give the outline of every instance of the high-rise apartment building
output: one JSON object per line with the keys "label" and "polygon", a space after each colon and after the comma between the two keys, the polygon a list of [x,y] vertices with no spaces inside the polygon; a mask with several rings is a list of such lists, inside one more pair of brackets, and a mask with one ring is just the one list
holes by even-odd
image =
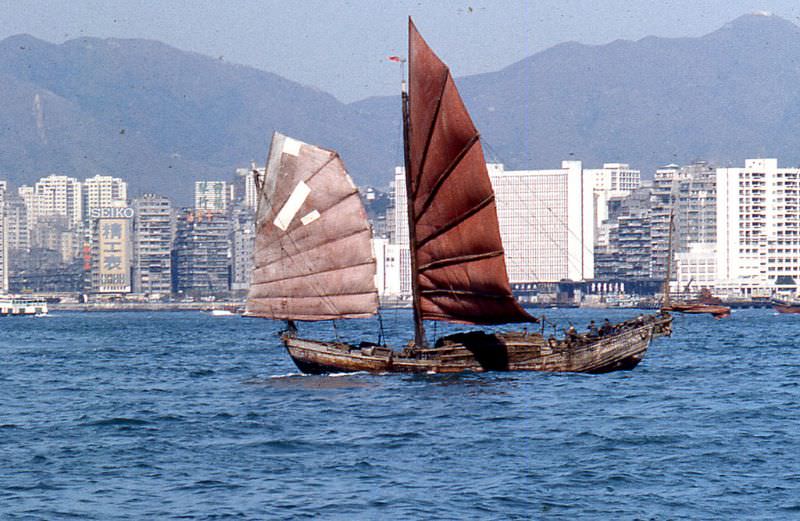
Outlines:
{"label": "high-rise apartment building", "polygon": [[646,213],[635,213],[637,214],[619,216],[610,228],[608,245],[598,249],[595,256],[596,268],[596,275],[599,280],[638,280],[650,278],[651,258],[651,231]]}
{"label": "high-rise apartment building", "polygon": [[[375,237],[372,241],[372,246],[373,254],[376,260],[376,286],[379,296],[393,301],[397,301],[403,297],[400,284],[404,279],[400,272],[400,263],[403,256],[408,257],[408,248],[395,244],[391,244],[387,238]],[[405,279],[410,279],[410,274],[405,274]]]}
{"label": "high-rise apartment building", "polygon": [[82,185],[77,179],[61,175],[51,175],[42,178],[34,184],[32,195],[26,187],[20,187],[19,192],[27,204],[31,205],[31,212],[29,220],[29,226],[34,227],[41,218],[58,216],[64,218],[65,225],[72,230],[79,228],[83,217],[82,194]]}
{"label": "high-rise apartment building", "polygon": [[255,231],[255,213],[252,208],[244,205],[238,205],[232,210],[231,217],[231,289],[235,291],[245,291],[249,289],[252,277]]}
{"label": "high-rise apartment building", "polygon": [[30,236],[27,217],[28,213],[25,203],[21,198],[14,196],[11,192],[6,192],[5,201],[5,221],[9,251],[27,250],[30,249]]}
{"label": "high-rise apartment building", "polygon": [[7,182],[4,180],[0,180],[0,294],[4,294],[8,293],[9,254],[8,239],[8,231],[5,207],[5,202],[7,190]]}
{"label": "high-rise apartment building", "polygon": [[251,164],[251,168],[241,168],[237,169],[235,178],[236,184],[236,198],[242,206],[255,210],[257,209],[258,200],[258,196],[255,176],[257,175],[259,179],[263,179],[265,172],[265,168],[257,168],[255,164]]}
{"label": "high-rise apartment building", "polygon": [[78,235],[81,228],[83,215],[82,198],[82,185],[77,179],[61,175],[51,175],[39,179],[32,188],[24,186],[19,188],[19,193],[28,207],[28,224],[32,248],[42,248],[58,252],[63,262],[69,262],[77,255],[79,246]]}
{"label": "high-rise apartment building", "polygon": [[35,217],[34,213],[35,207],[35,189],[33,186],[23,185],[17,189],[19,198],[23,201],[24,206],[26,210],[26,216],[25,220],[28,230],[31,230],[35,223]]}
{"label": "high-rise apartment building", "polygon": [[98,210],[104,208],[116,207],[127,202],[127,182],[119,178],[98,175],[87,179],[83,182],[83,208],[86,216],[90,216],[93,210]]}
{"label": "high-rise apartment building", "polygon": [[186,295],[202,296],[226,293],[230,288],[230,241],[229,220],[226,214],[218,212],[209,212],[187,209],[178,216],[176,235],[173,248],[173,287],[176,292]]}
{"label": "high-rise apartment building", "polygon": [[133,247],[133,292],[147,294],[152,296],[159,295],[165,296],[170,294],[172,281],[171,272],[171,253],[174,231],[174,217],[173,210],[170,200],[166,197],[153,194],[146,194],[141,197],[134,199],[132,205],[134,216]]}
{"label": "high-rise apartment building", "polygon": [[[708,261],[705,257],[708,249],[700,245],[708,245],[716,242],[717,205],[716,168],[705,162],[699,161],[687,166],[668,165],[657,170],[654,180],[650,221],[652,240],[651,272],[653,278],[664,278],[668,253],[672,250],[673,260],[672,269],[673,291],[684,290],[688,287],[692,291],[691,285],[698,289],[708,283]],[[672,248],[669,247],[669,215],[673,215]],[[692,264],[703,270],[693,276],[687,269]],[[697,255],[701,256],[692,260]]]}
{"label": "high-rise apartment building", "polygon": [[594,200],[593,206],[595,211],[594,220],[596,245],[605,245],[608,235],[608,230],[604,229],[604,225],[609,218],[609,202],[614,199],[624,198],[640,187],[641,181],[641,175],[639,170],[633,169],[626,163],[605,163],[601,169],[584,169],[584,175],[586,179],[590,179],[593,184]]}
{"label": "high-rise apartment building", "polygon": [[777,279],[794,281],[796,291],[800,276],[800,168],[778,168],[778,159],[747,159],[744,168],[720,168],[716,170],[717,198],[716,227],[717,231],[716,252],[716,272],[717,288],[728,294],[746,296],[767,296],[777,289]]}

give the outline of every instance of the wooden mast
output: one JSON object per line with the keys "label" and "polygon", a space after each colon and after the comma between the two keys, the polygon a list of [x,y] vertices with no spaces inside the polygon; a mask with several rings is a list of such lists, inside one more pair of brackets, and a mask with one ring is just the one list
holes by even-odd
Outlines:
{"label": "wooden mast", "polygon": [[411,281],[412,291],[413,314],[415,329],[415,347],[426,347],[427,345],[421,307],[421,303],[417,269],[417,248],[416,225],[413,185],[411,177],[411,162],[409,144],[410,125],[409,120],[409,101],[405,81],[402,81],[402,107],[403,127],[404,159],[406,190],[406,200],[408,224]]}
{"label": "wooden mast", "polygon": [[668,247],[666,263],[666,269],[664,285],[664,296],[662,306],[662,308],[666,308],[671,305],[670,294],[670,286],[671,268],[673,251],[672,248],[672,239],[674,223],[674,202],[670,209],[668,238]]}

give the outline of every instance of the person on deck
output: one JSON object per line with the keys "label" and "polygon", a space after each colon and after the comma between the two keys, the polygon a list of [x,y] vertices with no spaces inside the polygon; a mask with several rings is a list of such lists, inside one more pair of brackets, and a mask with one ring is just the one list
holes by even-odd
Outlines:
{"label": "person on deck", "polygon": [[605,336],[613,334],[615,332],[615,328],[614,327],[607,318],[606,318],[599,331],[600,336]]}
{"label": "person on deck", "polygon": [[598,329],[594,321],[595,320],[591,320],[588,326],[588,330],[589,330],[588,336],[591,338],[597,338],[599,335]]}
{"label": "person on deck", "polygon": [[576,342],[578,338],[578,335],[574,325],[570,324],[570,326],[566,332],[566,339],[568,344],[570,344]]}

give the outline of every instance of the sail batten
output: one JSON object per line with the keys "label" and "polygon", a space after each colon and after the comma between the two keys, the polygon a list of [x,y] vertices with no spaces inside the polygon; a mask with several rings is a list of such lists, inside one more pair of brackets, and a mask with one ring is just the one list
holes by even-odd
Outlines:
{"label": "sail batten", "polygon": [[501,251],[494,251],[480,254],[466,255],[445,259],[441,259],[418,267],[419,272],[423,272],[434,269],[442,268],[452,264],[457,264],[482,260],[498,256],[503,256],[505,252]]}
{"label": "sail batten", "polygon": [[409,19],[409,73],[407,149],[408,202],[412,260],[412,279],[419,298],[418,313],[422,319],[474,324],[494,324],[535,321],[514,299],[508,279],[493,190],[489,179],[479,135],[458,92],[449,69],[432,51]]}
{"label": "sail batten", "polygon": [[494,202],[494,194],[492,194],[471,208],[470,208],[464,213],[455,217],[448,222],[443,223],[440,227],[428,235],[419,239],[418,244],[421,247],[441,236],[460,224],[465,222],[473,216]]}
{"label": "sail batten", "polygon": [[[438,119],[442,105],[442,99],[443,99],[448,80],[450,76],[449,70],[445,70],[440,94],[436,99],[436,103],[429,131],[429,135],[425,143],[425,148],[421,156],[420,163],[417,170],[420,172],[424,172],[425,163],[427,159],[430,148],[431,140],[431,136],[434,131],[436,123]],[[416,180],[417,182],[412,197],[416,198],[417,192],[416,188],[418,188],[421,177]]]}
{"label": "sail batten", "polygon": [[489,293],[466,290],[450,290],[441,288],[439,289],[423,290],[421,294],[428,295],[432,295],[443,296],[447,295],[470,296],[475,296],[488,299],[499,300],[505,300],[514,297],[510,297],[493,293]]}
{"label": "sail batten", "polygon": [[[266,284],[283,282],[297,279],[301,279],[308,276],[307,272],[294,275],[286,276],[268,280],[262,280],[252,283],[254,285],[264,285]],[[367,261],[357,264],[352,264],[346,267],[336,267],[325,270],[315,271],[312,275],[321,275],[345,270],[351,268],[363,266],[370,266],[373,261]]]}
{"label": "sail batten", "polygon": [[378,302],[375,278],[376,267],[371,245],[371,230],[356,187],[350,179],[338,154],[276,133],[273,138],[264,181],[259,183],[259,206],[257,214],[253,278],[247,301],[247,315],[267,318],[291,320],[327,320],[341,318],[363,318],[377,313]]}
{"label": "sail batten", "polygon": [[476,133],[470,141],[465,146],[459,154],[444,171],[437,180],[435,184],[430,191],[429,195],[423,202],[420,209],[416,214],[417,218],[419,218],[424,215],[434,200],[442,186],[458,165],[462,159],[469,151],[472,146],[479,142],[479,134]]}

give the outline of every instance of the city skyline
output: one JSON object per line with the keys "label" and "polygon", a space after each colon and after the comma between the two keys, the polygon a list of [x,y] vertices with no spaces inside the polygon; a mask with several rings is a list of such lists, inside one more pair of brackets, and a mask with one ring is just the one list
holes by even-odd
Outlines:
{"label": "city skyline", "polygon": [[[671,273],[673,288],[710,287],[729,296],[768,296],[778,290],[786,291],[787,280],[800,281],[798,257],[799,168],[783,167],[774,159],[748,159],[742,167],[720,167],[701,161],[682,166],[670,165],[659,170],[653,182],[641,183],[641,172],[624,163],[607,163],[596,169],[575,160],[564,160],[560,169],[508,170],[500,164],[487,164],[497,203],[497,211],[510,282],[529,295],[537,283],[549,288],[563,281],[589,285],[581,288],[585,299],[602,298],[607,291],[622,292],[632,282],[638,291],[659,292],[671,254],[675,260]],[[33,186],[21,186],[16,197],[0,179],[0,199],[4,207],[0,223],[0,288],[52,288],[96,294],[201,295],[243,292],[249,287],[255,229],[254,180],[239,168],[228,182],[195,182],[195,206],[176,208],[167,197],[152,195],[128,198],[124,179],[96,175],[81,182],[65,176],[46,176]],[[404,299],[410,291],[403,169],[398,166],[388,207],[371,212],[381,295]],[[376,200],[375,190],[361,190],[364,201]],[[668,231],[674,215],[674,233]],[[780,276],[782,288],[775,287]]]}

